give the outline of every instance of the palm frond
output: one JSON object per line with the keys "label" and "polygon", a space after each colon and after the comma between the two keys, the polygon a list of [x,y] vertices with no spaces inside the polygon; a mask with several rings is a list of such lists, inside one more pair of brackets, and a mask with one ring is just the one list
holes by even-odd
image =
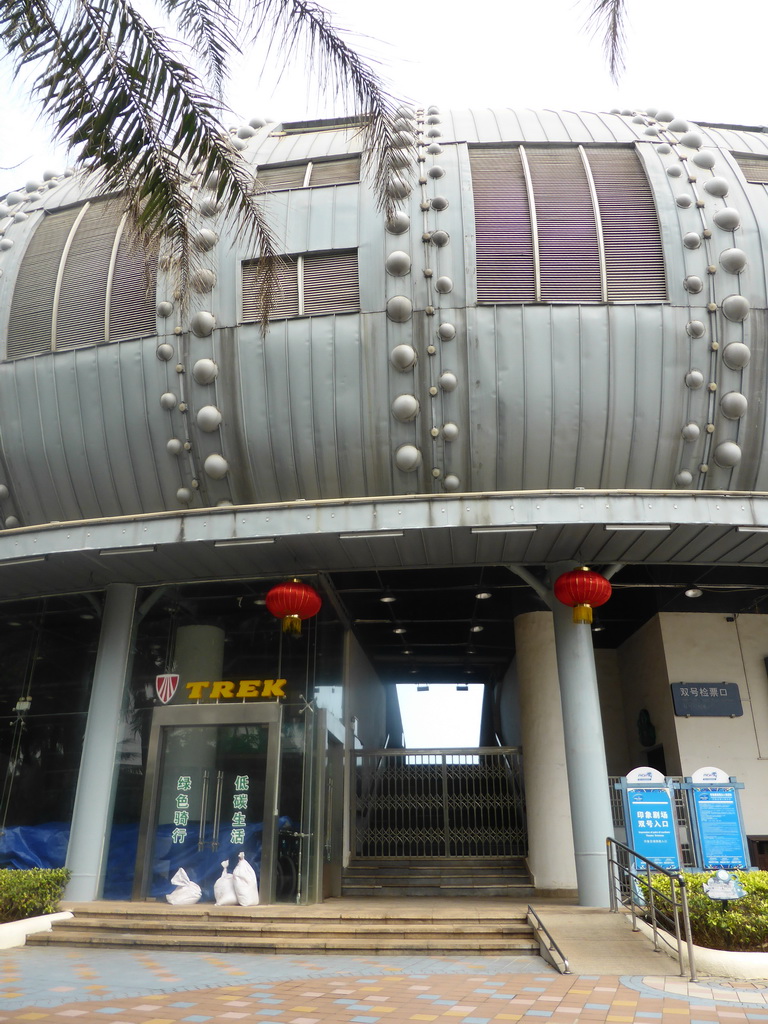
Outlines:
{"label": "palm frond", "polygon": [[229,67],[232,56],[241,52],[238,36],[240,28],[240,21],[232,7],[230,0],[160,0],[160,6],[174,21],[183,37],[189,41],[193,51],[202,62],[208,76],[215,87],[217,99],[222,100],[224,88],[229,72]]}
{"label": "palm frond", "polygon": [[610,76],[617,83],[625,66],[626,27],[626,11],[625,0],[595,0],[587,19],[587,29],[600,39],[608,63]]}
{"label": "palm frond", "polygon": [[[388,187],[392,179],[403,178],[402,164],[398,159],[404,148],[398,134],[398,104],[374,69],[345,39],[333,25],[327,11],[311,0],[256,0],[253,25],[256,37],[267,41],[267,58],[276,61],[278,76],[298,57],[305,57],[321,89],[345,102],[359,119],[367,162],[378,206],[388,217],[394,213],[395,203]],[[409,148],[415,161],[415,143]]]}

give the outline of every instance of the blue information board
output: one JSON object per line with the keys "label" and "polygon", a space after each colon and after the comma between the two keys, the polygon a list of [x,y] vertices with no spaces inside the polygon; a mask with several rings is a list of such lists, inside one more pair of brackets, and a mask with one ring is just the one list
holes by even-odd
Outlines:
{"label": "blue information board", "polygon": [[736,792],[732,786],[703,787],[695,785],[692,789],[702,868],[746,868],[749,863],[745,847]]}
{"label": "blue information board", "polygon": [[666,788],[626,788],[627,812],[628,845],[637,853],[668,870],[680,870],[680,860],[676,832],[676,823],[671,791]]}

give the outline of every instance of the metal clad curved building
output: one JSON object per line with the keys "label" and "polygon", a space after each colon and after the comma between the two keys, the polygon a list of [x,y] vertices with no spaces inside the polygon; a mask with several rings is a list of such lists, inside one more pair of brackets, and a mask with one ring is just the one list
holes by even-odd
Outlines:
{"label": "metal clad curved building", "polygon": [[[132,598],[117,595],[116,625],[105,627],[109,588],[170,587],[315,573],[371,662],[378,657],[364,630],[377,619],[355,599],[382,572],[468,568],[481,574],[512,566],[539,596],[508,609],[507,635],[485,681],[502,687],[514,652],[509,621],[554,608],[552,578],[566,563],[599,562],[630,587],[656,589],[656,609],[632,605],[612,649],[617,687],[631,688],[632,671],[621,669],[621,645],[633,644],[655,612],[679,614],[660,589],[663,569],[674,563],[691,577],[728,568],[718,587],[762,592],[762,585],[732,573],[766,565],[761,531],[768,527],[765,381],[768,298],[768,136],[763,129],[690,124],[664,111],[609,113],[496,109],[443,112],[430,107],[402,120],[403,169],[389,184],[399,212],[386,222],[368,189],[358,133],[342,121],[244,125],[232,134],[263,186],[265,210],[284,257],[267,330],[260,324],[258,253],[216,207],[215,183],[199,181],[194,190],[196,265],[187,296],[178,295],[162,251],[150,261],[136,251],[120,207],[77,176],[48,175],[5,197],[0,209],[0,561],[8,600],[97,593],[102,643],[130,633]],[[669,774],[691,774],[680,732],[660,690],[641,699],[667,721]],[[531,817],[532,866],[543,888],[568,888],[569,868],[548,863]],[[108,826],[110,795],[97,794],[89,812],[78,790],[73,830]],[[624,774],[644,752],[633,737],[614,756],[612,773]],[[84,893],[94,894],[101,868],[76,851]],[[179,601],[191,630],[214,620]],[[347,729],[362,705],[351,698],[337,715]],[[587,903],[601,887],[588,873],[577,881]],[[164,668],[190,657],[168,639]],[[530,754],[527,777],[548,773],[542,755]],[[623,566],[659,567],[657,576],[623,575]],[[519,650],[528,649],[530,621],[515,626]],[[768,730],[768,707],[759,706],[752,731]],[[600,728],[597,703],[577,728]],[[624,694],[628,736],[639,708]],[[743,770],[760,785],[759,751]],[[424,663],[451,664],[437,644]],[[453,595],[454,574],[432,588]],[[768,833],[756,810],[747,828]],[[345,647],[345,686],[355,658]],[[726,667],[743,663],[727,645]],[[459,628],[478,625],[476,606]],[[590,815],[571,802],[575,822]],[[594,855],[577,844],[576,862]],[[605,759],[588,770],[605,776]]]}

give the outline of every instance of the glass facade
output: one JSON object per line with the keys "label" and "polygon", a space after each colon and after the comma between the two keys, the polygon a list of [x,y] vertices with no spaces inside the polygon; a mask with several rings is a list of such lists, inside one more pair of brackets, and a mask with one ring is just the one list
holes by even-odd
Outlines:
{"label": "glass facade", "polygon": [[[242,705],[279,707],[279,742],[273,745],[277,784],[274,854],[271,865],[273,894],[276,899],[308,901],[315,898],[317,870],[311,865],[322,853],[317,816],[320,812],[315,772],[322,769],[325,740],[319,731],[322,704],[331,716],[341,716],[343,629],[328,601],[297,635],[286,633],[264,604],[267,591],[282,580],[171,585],[138,591],[120,737],[116,754],[116,787],[103,897],[124,900],[136,895],[136,869],[142,823],[150,798],[155,800],[148,897],[160,898],[171,889],[171,868],[187,849],[191,877],[198,859],[205,899],[227,856],[233,869],[240,848],[260,871],[262,827],[272,819],[263,799],[268,758],[265,725],[242,722]],[[103,595],[95,594],[0,605],[0,648],[6,670],[0,683],[0,732],[4,772],[0,867],[56,866],[64,864],[100,631]],[[167,707],[191,716],[188,725],[169,730],[159,760],[155,795],[146,787],[154,711]],[[233,724],[196,725],[197,712],[212,707],[233,709]],[[182,776],[192,787],[187,808],[175,808]],[[178,764],[186,757],[192,767],[182,771]],[[248,811],[235,804],[247,799]]]}

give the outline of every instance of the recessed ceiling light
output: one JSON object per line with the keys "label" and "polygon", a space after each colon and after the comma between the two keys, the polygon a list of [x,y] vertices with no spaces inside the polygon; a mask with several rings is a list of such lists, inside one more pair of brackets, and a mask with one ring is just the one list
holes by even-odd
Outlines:
{"label": "recessed ceiling light", "polygon": [[490,599],[492,595],[490,592],[482,591],[475,594],[476,599],[481,600]]}
{"label": "recessed ceiling light", "polygon": [[402,627],[397,627],[392,631],[396,634],[404,634],[407,632],[406,628]]}
{"label": "recessed ceiling light", "polygon": [[471,627],[471,632],[478,633],[483,631],[484,627],[481,625],[474,625],[472,626]]}
{"label": "recessed ceiling light", "polygon": [[693,599],[698,598],[702,596],[702,590],[695,586],[689,588],[685,590],[685,597]]}
{"label": "recessed ceiling light", "polygon": [[386,592],[378,599],[383,603],[393,603],[398,599],[390,592]]}
{"label": "recessed ceiling light", "polygon": [[401,652],[405,655],[410,655],[413,653],[412,650],[408,649],[405,649]]}

